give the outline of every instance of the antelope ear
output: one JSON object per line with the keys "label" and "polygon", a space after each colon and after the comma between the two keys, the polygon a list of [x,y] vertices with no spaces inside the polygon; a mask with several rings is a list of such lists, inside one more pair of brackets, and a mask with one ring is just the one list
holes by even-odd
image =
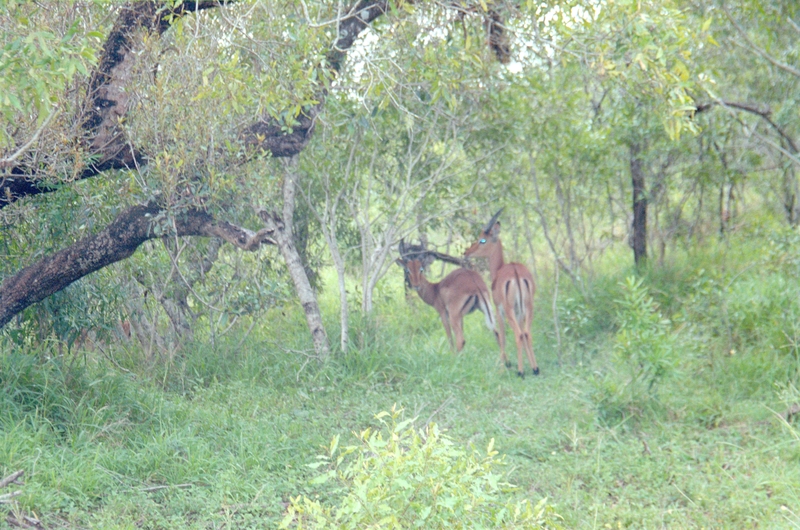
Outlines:
{"label": "antelope ear", "polygon": [[488,232],[487,234],[491,237],[493,241],[496,241],[499,236],[501,225],[499,221],[497,221]]}
{"label": "antelope ear", "polygon": [[401,268],[405,268],[405,263],[399,258],[398,257],[395,261],[395,263],[401,267]]}

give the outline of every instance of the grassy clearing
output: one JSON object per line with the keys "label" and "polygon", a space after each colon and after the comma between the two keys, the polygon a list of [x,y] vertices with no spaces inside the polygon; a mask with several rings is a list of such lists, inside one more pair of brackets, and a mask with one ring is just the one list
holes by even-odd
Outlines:
{"label": "grassy clearing", "polygon": [[[562,327],[562,367],[558,367],[551,312],[552,285],[540,288],[534,335],[542,375],[521,380],[499,365],[496,345],[477,314],[468,316],[465,351],[457,358],[448,352],[444,333],[433,310],[415,299],[409,308],[398,289],[402,280],[393,277],[382,289],[374,323],[356,323],[353,342],[364,346],[320,366],[297,351],[308,347],[300,314],[278,311],[237,350],[238,336],[213,348],[199,343],[173,362],[148,365],[134,352],[116,354],[120,369],[101,357],[48,358],[49,350],[3,352],[0,364],[0,476],[24,468],[26,483],[16,505],[0,509],[35,514],[49,525],[94,528],[274,528],[282,518],[289,498],[301,494],[329,501],[327,486],[308,483],[316,472],[306,467],[339,434],[343,444],[354,442],[353,432],[376,424],[374,414],[398,404],[421,425],[433,420],[459,442],[484,450],[492,438],[504,459],[507,479],[521,488],[513,497],[548,498],[569,528],[800,528],[800,431],[779,416],[798,398],[798,270],[791,258],[797,246],[766,243],[722,247],[645,274],[644,288],[659,315],[669,321],[665,328],[673,358],[651,386],[632,387],[629,377],[641,363],[662,362],[625,348],[620,330],[623,271],[595,278],[587,301],[562,283],[558,306]],[[639,349],[647,349],[649,323],[633,330]],[[328,316],[336,315],[335,300],[325,298]]]}

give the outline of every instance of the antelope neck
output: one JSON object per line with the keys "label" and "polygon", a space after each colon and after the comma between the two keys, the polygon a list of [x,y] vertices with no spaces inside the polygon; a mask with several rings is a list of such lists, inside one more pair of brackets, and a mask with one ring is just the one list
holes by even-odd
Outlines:
{"label": "antelope neck", "polygon": [[433,305],[438,295],[438,283],[434,284],[428,281],[426,277],[422,276],[420,284],[417,291],[422,300],[429,305]]}
{"label": "antelope neck", "polygon": [[496,278],[499,271],[503,266],[505,262],[504,261],[502,243],[498,239],[495,250],[490,254],[489,259],[489,263],[490,275],[493,280]]}

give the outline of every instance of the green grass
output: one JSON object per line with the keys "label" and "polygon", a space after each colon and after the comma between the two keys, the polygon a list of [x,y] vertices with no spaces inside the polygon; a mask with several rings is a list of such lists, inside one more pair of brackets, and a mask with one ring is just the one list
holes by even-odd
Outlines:
{"label": "green grass", "polygon": [[[326,500],[326,489],[309,483],[315,472],[307,467],[336,434],[344,445],[355,440],[352,433],[377,424],[373,414],[398,404],[420,425],[433,420],[458,442],[485,449],[491,438],[505,459],[507,479],[521,488],[516,495],[536,501],[546,496],[570,528],[800,528],[800,431],[777,416],[789,406],[780,395],[781,384],[797,383],[799,365],[792,316],[800,314],[796,272],[774,256],[766,256],[749,242],[708,250],[704,256],[687,256],[665,269],[648,270],[645,283],[670,325],[680,359],[674,371],[659,381],[655,392],[638,402],[622,402],[619,415],[603,417],[599,391],[611,384],[625,385],[625,366],[613,352],[623,271],[596,275],[586,301],[563,283],[558,304],[563,327],[561,368],[557,362],[551,311],[552,285],[540,286],[533,344],[543,375],[521,379],[499,364],[497,348],[479,313],[467,317],[465,352],[451,355],[435,311],[414,298],[409,306],[400,292],[400,275],[392,275],[380,289],[374,322],[355,321],[352,343],[366,345],[321,365],[297,351],[309,348],[300,312],[275,310],[238,350],[239,336],[212,347],[198,343],[168,363],[145,364],[136,352],[116,356],[125,373],[102,357],[47,359],[48,351],[6,351],[0,357],[0,476],[24,468],[26,481],[16,507],[2,506],[1,510],[34,514],[53,527],[120,528],[274,528],[282,518],[289,498],[301,494]],[[322,301],[333,343],[337,324],[335,292],[329,288]],[[779,264],[765,268],[759,259]]]}

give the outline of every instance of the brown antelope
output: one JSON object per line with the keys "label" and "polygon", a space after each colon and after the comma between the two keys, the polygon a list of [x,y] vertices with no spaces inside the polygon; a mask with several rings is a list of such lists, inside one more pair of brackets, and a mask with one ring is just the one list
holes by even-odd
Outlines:
{"label": "brown antelope", "polygon": [[524,378],[523,349],[526,353],[534,375],[539,375],[539,370],[532,347],[531,336],[531,327],[535,286],[531,273],[524,265],[517,263],[504,263],[502,243],[499,238],[500,224],[497,220],[502,211],[502,207],[492,218],[483,230],[479,239],[465,251],[465,257],[488,257],[493,298],[497,311],[497,338],[500,345],[501,359],[506,366],[510,366],[505,350],[505,341],[504,316],[508,319],[515,336],[518,353],[518,375]]}
{"label": "brown antelope", "polygon": [[[427,250],[422,246],[406,246],[402,239],[399,248],[401,258],[395,262],[406,270],[408,282],[425,303],[434,307],[439,314],[450,343],[457,352],[461,351],[465,343],[463,335],[463,316],[477,309],[483,312],[487,326],[494,331],[494,317],[486,284],[478,273],[462,268],[454,270],[438,283],[430,283],[425,276],[425,270],[437,258],[453,262],[458,261],[448,256]],[[451,335],[455,333],[455,344]]]}

